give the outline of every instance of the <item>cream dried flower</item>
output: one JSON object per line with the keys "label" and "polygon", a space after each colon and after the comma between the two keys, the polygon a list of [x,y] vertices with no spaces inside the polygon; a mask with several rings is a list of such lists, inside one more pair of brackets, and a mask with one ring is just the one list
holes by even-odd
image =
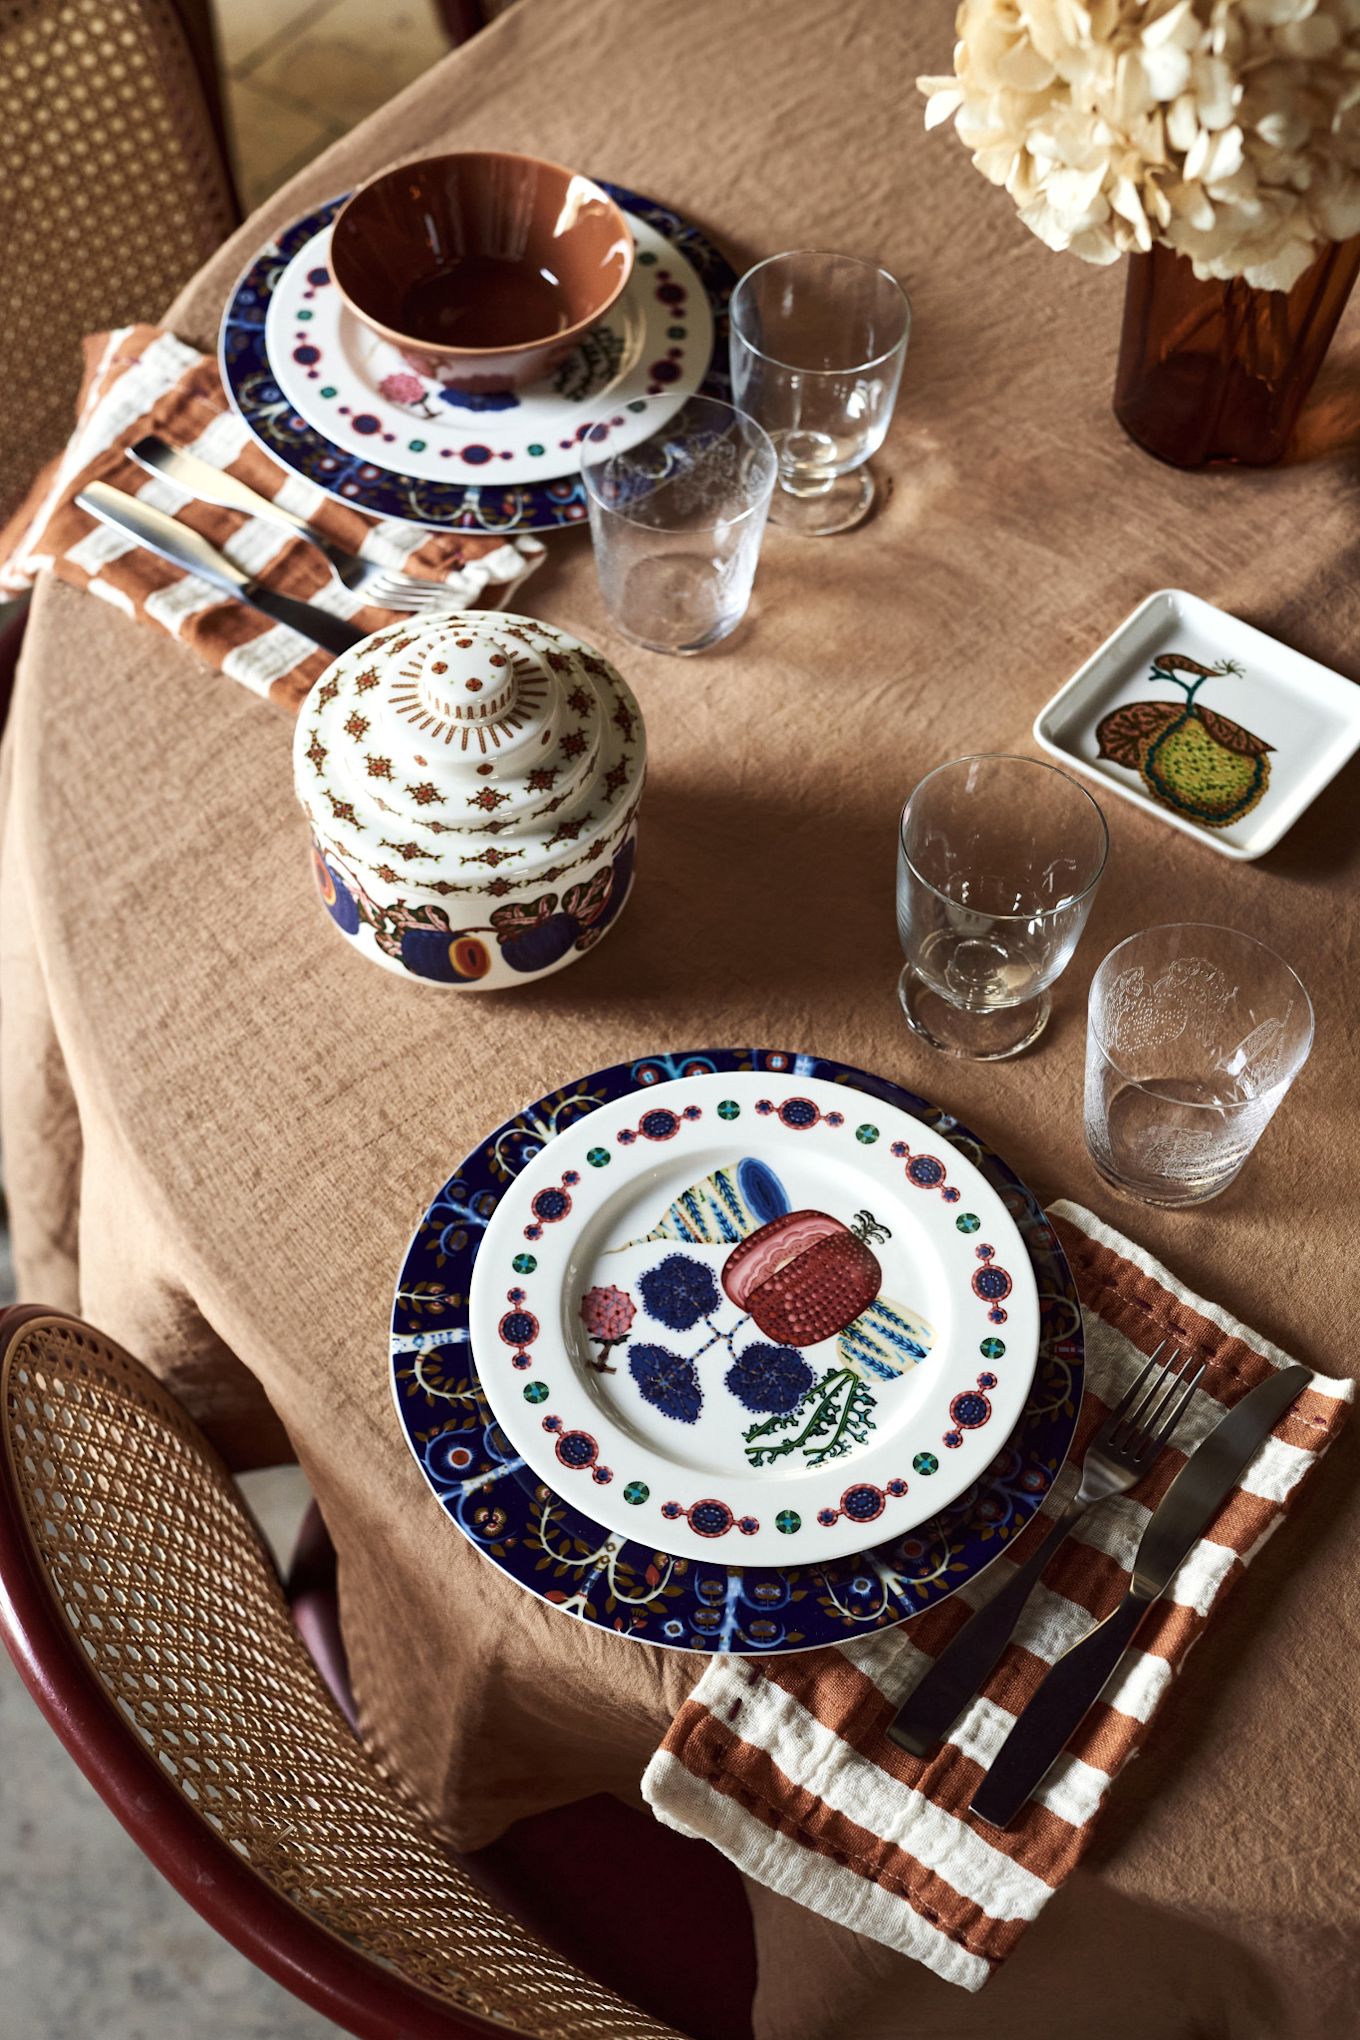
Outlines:
{"label": "cream dried flower", "polygon": [[960,0],[953,76],[919,78],[929,128],[951,120],[984,176],[1010,193],[1025,224],[1049,246],[1101,264],[1160,243],[1187,255],[1199,279],[1242,277],[1255,287],[1287,291],[1327,244],[1360,233],[1360,0]]}

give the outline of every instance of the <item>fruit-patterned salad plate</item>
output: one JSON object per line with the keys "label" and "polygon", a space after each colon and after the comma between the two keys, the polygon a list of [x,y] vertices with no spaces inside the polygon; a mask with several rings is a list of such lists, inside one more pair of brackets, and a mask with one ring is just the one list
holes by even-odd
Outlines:
{"label": "fruit-patterned salad plate", "polygon": [[824,1560],[860,1549],[870,1520],[907,1530],[970,1485],[1019,1418],[1037,1364],[1038,1292],[1014,1222],[990,1184],[915,1117],[819,1078],[701,1073],[679,1077],[560,1133],[500,1201],[472,1279],[469,1329],[481,1381],[501,1428],[532,1471],[561,1491],[590,1490],[590,1511],[618,1535],[644,1537],[676,1556],[696,1557],[721,1537],[743,1546],[751,1562],[777,1562],[791,1546]]}
{"label": "fruit-patterned salad plate", "polygon": [[629,217],[639,247],[635,275],[616,312],[590,334],[549,383],[518,393],[518,403],[484,397],[458,402],[427,382],[341,310],[324,253],[342,194],[291,224],[253,260],[230,294],[219,337],[219,366],[228,398],[264,449],[293,473],[371,514],[437,528],[505,533],[548,529],[585,520],[585,494],[572,438],[585,418],[606,409],[615,432],[643,434],[696,390],[728,397],[726,318],[734,271],[705,235],[670,209],[620,186],[605,186]]}
{"label": "fruit-patterned salad plate", "polygon": [[1360,746],[1360,687],[1193,594],[1164,589],[1148,597],[1039,713],[1034,735],[1046,751],[1226,856],[1246,862],[1269,852]]}
{"label": "fruit-patterned salad plate", "polygon": [[713,351],[713,317],[703,285],[688,260],[643,218],[627,215],[637,248],[636,264],[621,298],[550,377],[513,392],[471,393],[415,374],[397,349],[364,325],[340,297],[330,273],[330,225],[321,229],[294,255],[272,293],[265,325],[265,349],[280,390],[306,422],[347,453],[401,474],[436,481],[493,478],[500,484],[553,480],[578,471],[580,423],[609,407],[613,440],[624,451],[672,417],[701,384]]}
{"label": "fruit-patterned salad plate", "polygon": [[[396,1286],[390,1346],[393,1393],[401,1428],[433,1495],[464,1536],[509,1579],[584,1623],[639,1640],[679,1649],[775,1654],[840,1642],[903,1621],[965,1585],[1007,1548],[1043,1502],[1070,1448],[1083,1380],[1082,1318],[1072,1273],[1038,1202],[1000,1158],[947,1114],[888,1081],[825,1059],[770,1049],[708,1049],[639,1059],[588,1075],[541,1098],[488,1135],[438,1190],[415,1231]],[[634,1125],[665,1083],[704,1073],[774,1082],[788,1078],[836,1086],[857,1131],[886,1107],[909,1114],[926,1128],[948,1171],[971,1164],[1015,1224],[1038,1296],[1039,1360],[1019,1419],[1007,1438],[995,1420],[982,1428],[990,1456],[973,1481],[949,1504],[905,1530],[890,1521],[888,1500],[866,1521],[857,1550],[838,1559],[809,1561],[795,1532],[782,1532],[777,1563],[752,1563],[749,1540],[738,1531],[706,1540],[696,1558],[677,1557],[641,1533],[618,1536],[594,1512],[601,1484],[560,1467],[558,1481],[542,1481],[514,1448],[489,1406],[469,1337],[469,1292],[491,1220],[523,1170],[565,1133],[615,1106],[631,1107]],[[957,1447],[915,1454],[910,1474],[918,1490],[930,1491]],[[512,1369],[527,1407],[534,1370]],[[596,1322],[618,1331],[622,1313]],[[536,1260],[532,1242],[523,1243],[523,1261]]]}

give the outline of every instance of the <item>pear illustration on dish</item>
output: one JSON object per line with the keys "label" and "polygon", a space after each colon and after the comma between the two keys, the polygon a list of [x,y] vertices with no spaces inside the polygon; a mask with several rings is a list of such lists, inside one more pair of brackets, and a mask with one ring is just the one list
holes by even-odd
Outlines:
{"label": "pear illustration on dish", "polygon": [[1106,714],[1096,725],[1099,758],[1138,772],[1148,793],[1165,807],[1207,829],[1226,829],[1259,805],[1269,785],[1271,744],[1196,699],[1208,680],[1243,676],[1244,668],[1229,658],[1212,667],[1182,653],[1157,652],[1148,678],[1180,688],[1184,701],[1127,703]]}

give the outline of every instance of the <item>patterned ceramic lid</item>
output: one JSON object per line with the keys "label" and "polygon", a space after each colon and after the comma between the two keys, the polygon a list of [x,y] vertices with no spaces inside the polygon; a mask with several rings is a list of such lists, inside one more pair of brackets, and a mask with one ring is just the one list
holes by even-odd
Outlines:
{"label": "patterned ceramic lid", "polygon": [[545,623],[515,615],[464,612],[456,616],[407,621],[372,636],[337,660],[303,707],[295,747],[296,789],[318,835],[352,864],[388,884],[398,876],[411,891],[513,893],[523,881],[559,878],[577,865],[639,792],[646,758],[642,718],[634,696],[613,666],[581,642]]}

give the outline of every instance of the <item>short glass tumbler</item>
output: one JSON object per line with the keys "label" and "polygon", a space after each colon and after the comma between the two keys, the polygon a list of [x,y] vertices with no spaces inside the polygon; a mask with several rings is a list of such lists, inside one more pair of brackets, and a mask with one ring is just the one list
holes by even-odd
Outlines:
{"label": "short glass tumbler", "polygon": [[746,273],[733,293],[730,308],[730,358],[735,403],[764,426],[779,451],[780,490],[770,513],[775,522],[806,535],[828,535],[859,524],[874,502],[874,482],[864,465],[883,442],[892,416],[909,338],[912,311],[906,294],[887,270],[843,254],[797,250],[771,257]]}
{"label": "short glass tumbler", "polygon": [[911,1028],[938,1050],[950,1055],[991,1061],[1017,1054],[1038,1038],[1050,1017],[1049,988],[1066,966],[1077,944],[1106,862],[1109,835],[1100,808],[1088,793],[1060,769],[1033,759],[984,753],[943,764],[921,781],[904,806],[898,835],[897,930],[906,961],[897,990]]}
{"label": "short glass tumbler", "polygon": [[684,654],[699,652],[731,633],[747,610],[777,470],[775,451],[762,427],[718,399],[696,396],[648,438],[623,450],[614,446],[616,420],[603,418],[581,429],[582,465],[599,585],[613,622],[626,637],[651,650]]}
{"label": "short glass tumbler", "polygon": [[1213,925],[1181,924],[1149,928],[1118,945],[1100,964],[1090,987],[1085,1085],[1085,1135],[1094,1166],[1109,1184],[1146,1202],[1167,1206],[1195,1205],[1217,1195],[1234,1180],[1310,1052],[1313,1033],[1312,1004],[1299,978],[1274,952],[1247,935]]}

